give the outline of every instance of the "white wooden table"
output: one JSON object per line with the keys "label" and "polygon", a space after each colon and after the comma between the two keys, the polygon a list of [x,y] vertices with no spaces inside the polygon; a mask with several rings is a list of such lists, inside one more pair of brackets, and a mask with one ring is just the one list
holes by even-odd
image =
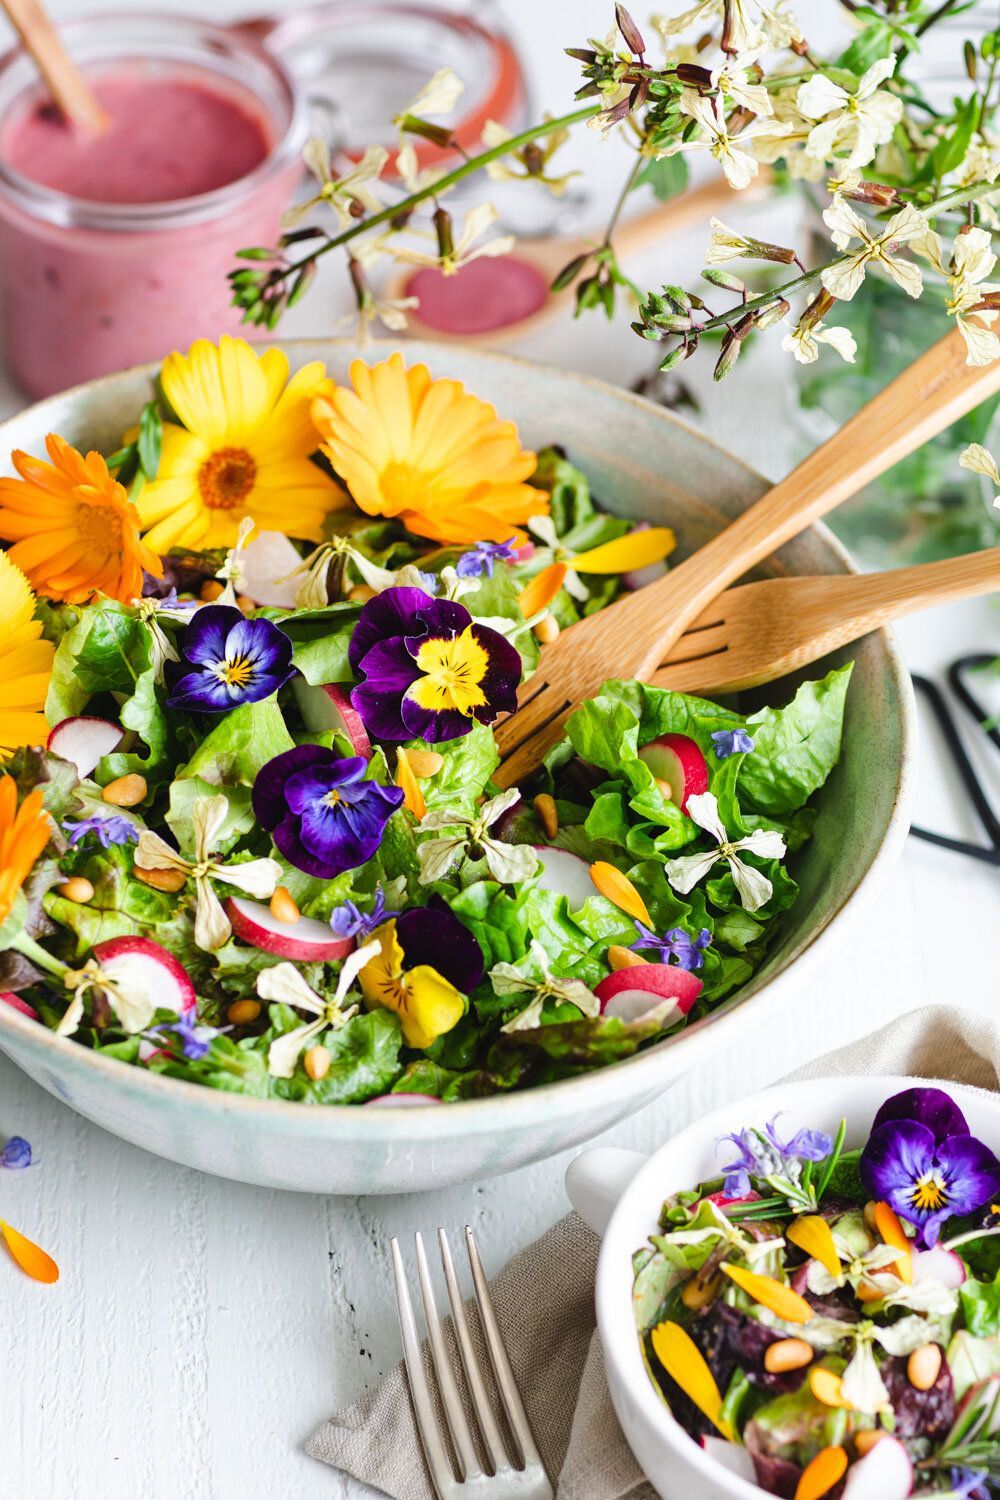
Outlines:
{"label": "white wooden table", "polygon": [[[59,1257],[63,1278],[54,1290],[31,1284],[0,1258],[0,1497],[13,1500],[261,1500],[294,1494],[300,1500],[358,1499],[364,1491],[303,1454],[303,1441],[328,1412],[356,1397],[399,1357],[387,1240],[423,1227],[474,1225],[487,1265],[493,1268],[565,1212],[562,1157],[499,1179],[416,1198],[328,1199],[262,1191],[198,1175],[131,1148],[71,1113],[0,1057],[0,1133],[26,1135],[37,1153],[37,1169],[0,1179],[0,1214],[34,1234]],[[839,1046],[913,1007],[945,1000],[990,1012],[995,1006],[997,873],[912,840],[876,907],[862,915],[838,961],[804,998],[803,1024],[752,1038],[603,1139],[645,1149],[717,1104],[780,1076],[818,1050],[817,1017],[825,1018],[824,1046]],[[711,386],[709,363],[690,371],[712,435],[775,478],[789,466],[783,434],[790,369],[776,342],[762,343],[744,369],[720,390]],[[533,0],[505,0],[504,15],[534,59],[542,103],[555,110],[573,86],[572,66],[559,58],[559,47],[605,31],[612,5],[596,0],[541,6]],[[526,343],[519,352],[628,383],[646,369],[647,352],[623,321],[613,335],[597,320],[557,326]],[[904,630],[910,662],[932,673],[963,650],[1000,650],[1000,615],[986,603],[941,610]],[[924,824],[972,833],[971,818],[954,796],[931,735],[924,749],[917,813]],[[316,332],[346,308],[338,289],[298,310],[287,331]],[[598,174],[596,191],[609,196],[620,159],[588,139],[580,149]],[[693,231],[683,242],[688,273],[696,276],[705,235]],[[668,272],[653,256],[635,264],[638,281],[652,286]],[[787,207],[758,219],[793,234]],[[819,32],[831,21],[829,0],[811,0]],[[0,386],[0,409],[16,409],[18,393]],[[241,13],[243,5],[215,0],[213,13]],[[89,7],[52,0],[57,16]]]}

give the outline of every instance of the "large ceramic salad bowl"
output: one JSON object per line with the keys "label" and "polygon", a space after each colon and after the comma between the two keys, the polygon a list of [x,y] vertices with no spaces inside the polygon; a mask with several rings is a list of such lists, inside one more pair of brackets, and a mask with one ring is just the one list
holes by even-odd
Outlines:
{"label": "large ceramic salad bowl", "polygon": [[[650,1101],[677,1077],[738,1037],[740,1028],[804,993],[812,970],[831,956],[850,917],[874,891],[905,837],[913,720],[908,679],[888,637],[880,632],[857,647],[840,762],[815,801],[816,821],[811,841],[792,866],[801,891],[751,982],[705,1019],[623,1063],[516,1094],[403,1111],[261,1100],[197,1087],[78,1047],[8,1007],[0,1007],[0,1046],[48,1090],[106,1128],[159,1154],[210,1172],[272,1187],[343,1193],[415,1190],[504,1172],[587,1139]],[[674,417],[620,390],[572,374],[498,356],[430,344],[412,344],[406,360],[426,362],[433,376],[456,377],[518,424],[524,442],[539,448],[556,442],[585,473],[608,511],[675,528],[681,556],[696,548],[763,491],[764,481]],[[0,452],[39,452],[50,431],[79,446],[112,452],[149,397],[153,368],[125,372],[43,401],[0,427]],[[780,553],[772,566],[791,573],[838,573],[851,564],[822,528],[815,528]],[[342,382],[357,351],[348,343],[306,340],[283,344],[295,368],[318,358]],[[786,701],[795,684],[769,688],[769,701]],[[838,665],[831,659],[810,676]]]}

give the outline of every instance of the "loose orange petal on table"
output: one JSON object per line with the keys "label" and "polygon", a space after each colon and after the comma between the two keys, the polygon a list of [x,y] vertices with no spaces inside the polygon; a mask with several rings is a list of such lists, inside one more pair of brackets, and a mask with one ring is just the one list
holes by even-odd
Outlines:
{"label": "loose orange petal on table", "polygon": [[651,926],[652,920],[644,901],[634,884],[612,864],[604,861],[598,861],[590,865],[591,880],[599,893],[629,915],[641,921],[647,926]]}
{"label": "loose orange petal on table", "polygon": [[59,1268],[48,1254],[4,1221],[0,1221],[0,1234],[7,1246],[9,1253],[16,1263],[27,1275],[40,1282],[53,1283],[59,1279]]}
{"label": "loose orange petal on table", "polygon": [[403,748],[397,748],[396,757],[396,785],[404,792],[404,805],[418,820],[423,818],[426,812],[425,800],[417,779],[410,765],[407,754]]}
{"label": "loose orange petal on table", "polygon": [[651,527],[643,530],[638,530],[574,556],[573,565],[577,571],[599,574],[608,574],[632,571],[660,562],[676,548],[676,534],[668,527]]}
{"label": "loose orange petal on table", "polygon": [[787,1239],[811,1257],[819,1261],[832,1277],[837,1278],[841,1273],[840,1257],[829,1224],[819,1215],[807,1215],[796,1220],[787,1230]]}
{"label": "loose orange petal on table", "polygon": [[848,1468],[848,1458],[845,1449],[839,1446],[831,1446],[820,1451],[807,1466],[800,1477],[795,1493],[795,1500],[819,1500],[838,1484]]}
{"label": "loose orange petal on table", "polygon": [[551,604],[562,587],[568,570],[568,564],[559,561],[546,567],[527,583],[518,596],[518,603],[523,615],[528,619],[546,608]]}
{"label": "loose orange petal on table", "polygon": [[899,1218],[890,1205],[884,1202],[880,1202],[875,1205],[874,1215],[877,1229],[884,1242],[889,1246],[902,1252],[899,1259],[895,1264],[896,1273],[905,1284],[912,1283],[913,1275],[911,1245]]}
{"label": "loose orange petal on table", "polygon": [[774,1313],[784,1321],[799,1324],[805,1324],[811,1321],[815,1311],[804,1298],[787,1286],[773,1278],[761,1275],[723,1261],[720,1268],[738,1286],[754,1300]]}
{"label": "loose orange petal on table", "polygon": [[684,1328],[674,1322],[663,1322],[653,1329],[651,1337],[654,1352],[662,1367],[694,1404],[717,1428],[726,1439],[733,1441],[732,1427],[722,1417],[722,1397],[714,1377],[703,1355]]}
{"label": "loose orange petal on table", "polygon": [[811,1368],[809,1375],[809,1386],[814,1398],[822,1404],[832,1408],[848,1410],[853,1409],[850,1402],[843,1397],[843,1378],[832,1370],[819,1366]]}

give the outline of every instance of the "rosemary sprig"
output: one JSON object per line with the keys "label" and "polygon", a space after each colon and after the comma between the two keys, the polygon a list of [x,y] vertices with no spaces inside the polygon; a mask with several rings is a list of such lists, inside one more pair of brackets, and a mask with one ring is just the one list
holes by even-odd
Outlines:
{"label": "rosemary sprig", "polygon": [[846,1137],[847,1125],[846,1119],[842,1118],[834,1142],[832,1152],[824,1164],[822,1173],[816,1191],[816,1203],[820,1204],[842,1154]]}

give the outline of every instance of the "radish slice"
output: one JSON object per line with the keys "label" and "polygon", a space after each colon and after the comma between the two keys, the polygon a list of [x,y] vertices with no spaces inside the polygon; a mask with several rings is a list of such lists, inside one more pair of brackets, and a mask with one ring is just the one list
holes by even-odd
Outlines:
{"label": "radish slice", "polygon": [[195,988],[186,971],[167,949],[155,941],[140,937],[122,937],[95,944],[93,952],[99,966],[114,984],[115,994],[109,996],[110,1003],[125,1031],[132,1034],[146,1030],[158,1008],[180,1015],[196,1004]]}
{"label": "radish slice", "polygon": [[34,1020],[41,1020],[38,1012],[18,995],[12,992],[0,992],[0,1001],[27,1017]]}
{"label": "radish slice", "polygon": [[372,746],[361,718],[351,703],[348,691],[339,684],[311,685],[302,678],[295,678],[293,687],[305,728],[314,733],[336,731],[346,735],[357,755],[369,760],[372,753]]}
{"label": "radish slice", "polygon": [[255,536],[241,553],[242,585],[240,591],[260,606],[294,609],[296,605],[296,594],[303,580],[302,575],[292,578],[286,577],[303,562],[300,554],[285,535],[277,532],[265,531]]}
{"label": "radish slice", "polygon": [[913,1281],[934,1280],[951,1289],[957,1289],[968,1279],[964,1263],[958,1254],[941,1246],[937,1246],[932,1249],[912,1252]]}
{"label": "radish slice", "polygon": [[338,938],[327,924],[303,916],[291,925],[275,917],[267,904],[241,897],[227,898],[224,904],[235,935],[259,950],[284,958],[308,962],[330,962],[342,959],[355,947],[354,938]]}
{"label": "radish slice", "polygon": [[[677,1015],[687,1015],[701,992],[704,983],[689,971],[676,966],[661,964],[644,964],[612,972],[601,981],[593,991],[601,1004],[601,1014],[629,1021],[638,1019],[666,1000],[674,1000]],[[665,1025],[671,1024],[676,1017],[668,1014],[664,1021]]]}
{"label": "radish slice", "polygon": [[631,592],[637,591],[656,581],[665,575],[668,571],[666,562],[661,560],[647,565],[639,569],[627,571],[621,575],[622,584],[625,589]]}
{"label": "radish slice", "polygon": [[437,1097],[419,1093],[407,1093],[401,1092],[373,1097],[365,1102],[366,1106],[395,1107],[407,1107],[427,1105],[438,1105],[443,1102]]}
{"label": "radish slice", "polygon": [[124,737],[121,726],[96,717],[78,716],[64,719],[51,730],[46,746],[50,752],[74,764],[81,779],[90,776],[102,757],[114,751]]}
{"label": "radish slice", "polygon": [[706,793],[709,783],[708,764],[698,744],[688,736],[680,734],[666,734],[645,744],[639,751],[639,758],[647,764],[655,777],[669,785],[673,801],[684,812],[689,796]]}
{"label": "radish slice", "polygon": [[717,1464],[751,1483],[756,1483],[756,1473],[752,1459],[745,1447],[712,1435],[706,1435],[701,1438],[701,1444],[705,1452]]}
{"label": "radish slice", "polygon": [[905,1500],[912,1493],[914,1478],[913,1466],[903,1444],[891,1436],[885,1436],[867,1454],[849,1468],[841,1500]]}
{"label": "radish slice", "polygon": [[543,868],[542,884],[545,888],[567,898],[570,911],[579,911],[589,899],[598,894],[591,878],[589,864],[579,856],[553,846],[534,846]]}

